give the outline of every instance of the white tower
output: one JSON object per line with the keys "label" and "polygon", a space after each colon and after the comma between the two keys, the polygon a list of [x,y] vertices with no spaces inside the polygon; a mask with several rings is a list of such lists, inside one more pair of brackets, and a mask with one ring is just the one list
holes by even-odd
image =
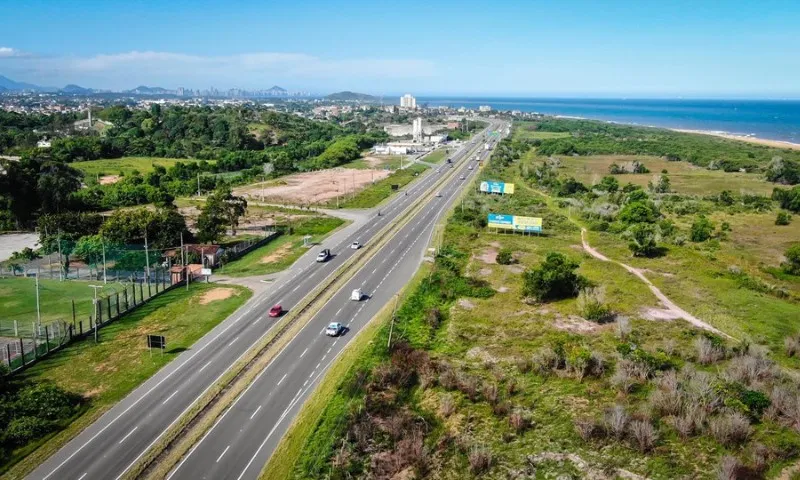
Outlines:
{"label": "white tower", "polygon": [[418,117],[413,120],[412,127],[412,136],[414,142],[421,142],[423,133],[422,124],[422,118]]}
{"label": "white tower", "polygon": [[88,110],[88,128],[91,129],[93,124],[92,121],[92,114],[91,107],[89,107]]}

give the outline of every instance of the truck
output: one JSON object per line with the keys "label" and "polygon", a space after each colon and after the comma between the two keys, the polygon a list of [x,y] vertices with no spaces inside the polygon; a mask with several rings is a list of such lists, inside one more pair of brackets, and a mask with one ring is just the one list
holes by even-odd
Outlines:
{"label": "truck", "polygon": [[485,143],[485,150],[487,151],[491,149],[489,148],[491,148],[489,143],[487,143],[489,142]]}

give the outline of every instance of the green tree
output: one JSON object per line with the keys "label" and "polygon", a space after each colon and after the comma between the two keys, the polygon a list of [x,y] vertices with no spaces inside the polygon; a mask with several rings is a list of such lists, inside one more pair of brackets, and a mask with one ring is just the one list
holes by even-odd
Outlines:
{"label": "green tree", "polygon": [[198,219],[199,238],[205,242],[216,242],[225,234],[227,227],[230,227],[234,236],[239,223],[239,219],[246,213],[247,203],[244,197],[234,196],[229,188],[220,188],[208,197],[204,206]]}
{"label": "green tree", "polygon": [[163,249],[179,245],[182,232],[188,239],[188,231],[183,217],[174,207],[161,207],[154,211],[144,208],[139,208],[128,210],[117,210],[106,220],[100,231],[104,238],[121,245],[146,243],[150,246],[159,249]]}
{"label": "green tree", "polygon": [[660,174],[655,176],[654,176],[653,180],[648,183],[648,187],[652,193],[667,193],[671,191],[670,178],[665,174]]}
{"label": "green tree", "polygon": [[602,179],[595,187],[598,190],[605,191],[610,193],[614,193],[618,191],[619,187],[619,183],[617,179],[612,176],[604,176]]}
{"label": "green tree", "polygon": [[76,243],[72,253],[89,265],[96,265],[102,263],[104,254],[107,261],[120,255],[121,251],[120,247],[116,244],[108,241],[99,235],[89,235],[81,237]]}
{"label": "green tree", "polygon": [[570,259],[561,253],[549,252],[544,261],[538,268],[533,268],[525,272],[523,276],[523,292],[525,296],[534,298],[539,301],[572,297],[577,296],[578,292],[589,284],[588,280],[575,272],[579,265],[577,261]]}
{"label": "green tree", "polygon": [[58,212],[67,207],[70,195],[81,187],[81,174],[78,170],[74,169],[63,163],[55,162],[47,162],[42,165],[37,182],[37,188],[41,204],[42,211],[46,213]]}
{"label": "green tree", "polygon": [[701,215],[696,218],[691,227],[690,236],[691,241],[696,242],[703,242],[711,238],[715,228],[714,224],[703,215]]}
{"label": "green tree", "polygon": [[625,224],[646,223],[653,223],[657,221],[659,217],[659,214],[655,204],[649,201],[633,201],[625,205],[620,212],[619,216],[619,220]]}
{"label": "green tree", "polygon": [[782,210],[777,213],[777,214],[775,222],[775,225],[783,226],[788,225],[790,224],[792,216],[787,212]]}

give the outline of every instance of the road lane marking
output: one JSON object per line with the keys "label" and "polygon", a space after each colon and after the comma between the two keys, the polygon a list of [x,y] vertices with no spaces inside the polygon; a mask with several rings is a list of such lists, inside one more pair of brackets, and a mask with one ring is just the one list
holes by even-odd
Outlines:
{"label": "road lane marking", "polygon": [[120,444],[121,444],[131,435],[138,429],[138,426],[136,426],[117,443]]}
{"label": "road lane marking", "polygon": [[212,360],[210,360],[197,372],[199,373],[201,372],[212,363]]}
{"label": "road lane marking", "polygon": [[279,386],[284,380],[287,376],[289,374],[284,374],[283,376],[276,385],[277,386]]}
{"label": "road lane marking", "polygon": [[308,349],[307,347],[301,354],[299,357],[300,358],[301,358],[307,353]]}
{"label": "road lane marking", "polygon": [[166,404],[167,402],[177,394],[179,390],[174,391],[169,397],[162,402],[162,405]]}
{"label": "road lane marking", "polygon": [[252,420],[261,409],[262,407],[262,405],[259,405],[258,407],[253,413],[250,417],[250,420]]}
{"label": "road lane marking", "polygon": [[83,480],[88,474],[88,472],[86,472],[77,479],[79,480]]}
{"label": "road lane marking", "polygon": [[228,445],[222,453],[217,459],[215,463],[219,463],[219,462],[228,450],[230,447],[230,445]]}
{"label": "road lane marking", "polygon": [[236,341],[237,339],[238,341],[239,336],[236,336],[228,345],[229,347],[233,345]]}

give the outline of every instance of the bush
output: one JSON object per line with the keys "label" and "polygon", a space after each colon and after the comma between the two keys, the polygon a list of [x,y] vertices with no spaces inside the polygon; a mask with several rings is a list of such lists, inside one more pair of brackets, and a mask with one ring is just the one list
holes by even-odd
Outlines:
{"label": "bush", "polygon": [[605,302],[605,293],[602,288],[588,287],[581,290],[578,296],[577,305],[580,313],[585,319],[599,323],[603,323],[609,321],[612,316],[612,310]]}
{"label": "bush", "polygon": [[694,242],[703,242],[711,238],[715,228],[714,224],[703,215],[700,215],[692,224],[690,232],[690,239]]}
{"label": "bush", "polygon": [[634,256],[643,257],[655,257],[661,253],[661,249],[658,245],[658,241],[660,241],[661,237],[658,226],[646,223],[640,223],[632,225],[625,233],[624,236],[629,239],[628,247]]}
{"label": "bush", "polygon": [[470,470],[473,474],[479,474],[488,470],[491,466],[493,462],[493,457],[491,452],[487,447],[473,446],[468,455],[468,459]]}
{"label": "bush", "polygon": [[786,261],[782,265],[784,272],[794,275],[800,275],[800,243],[795,243],[787,249],[785,253]]}
{"label": "bush", "polygon": [[742,465],[737,458],[729,455],[722,456],[722,458],[716,471],[718,480],[736,480],[740,478],[740,470],[742,469]]}
{"label": "bush", "polygon": [[776,217],[775,224],[780,226],[789,225],[791,221],[792,215],[787,212],[782,210],[778,212]]}
{"label": "bush", "polygon": [[736,412],[713,418],[709,423],[709,432],[721,445],[728,446],[738,445],[744,443],[752,433],[752,429],[749,421],[743,414]]}
{"label": "bush", "polygon": [[653,223],[657,221],[660,215],[655,205],[651,202],[647,200],[638,200],[627,203],[621,210],[618,219],[625,224],[646,223]]}
{"label": "bush", "polygon": [[646,452],[652,449],[655,444],[657,437],[656,431],[651,423],[646,420],[634,420],[630,425],[630,434],[640,452]]}
{"label": "bush", "polygon": [[714,363],[724,358],[725,352],[723,347],[705,336],[700,336],[695,342],[698,362],[705,364],[709,364]]}
{"label": "bush", "polygon": [[578,261],[571,260],[561,253],[550,252],[539,268],[530,269],[524,273],[524,279],[523,292],[525,296],[534,298],[539,301],[572,297],[576,296],[581,288],[588,286],[588,280],[575,272],[579,265]]}
{"label": "bush", "polygon": [[616,405],[605,412],[605,422],[607,430],[618,440],[623,438],[627,430],[629,420],[629,416],[622,405]]}
{"label": "bush", "polygon": [[515,409],[509,416],[509,423],[512,428],[518,433],[520,433],[527,429],[531,426],[530,413],[525,410],[521,409]]}
{"label": "bush", "polygon": [[503,265],[509,265],[515,262],[512,251],[509,249],[504,248],[499,251],[496,258],[497,263]]}
{"label": "bush", "polygon": [[5,438],[5,443],[9,443],[18,446],[26,444],[30,441],[40,437],[49,431],[52,427],[51,423],[44,419],[32,416],[22,416],[12,419],[9,423],[4,432]]}

